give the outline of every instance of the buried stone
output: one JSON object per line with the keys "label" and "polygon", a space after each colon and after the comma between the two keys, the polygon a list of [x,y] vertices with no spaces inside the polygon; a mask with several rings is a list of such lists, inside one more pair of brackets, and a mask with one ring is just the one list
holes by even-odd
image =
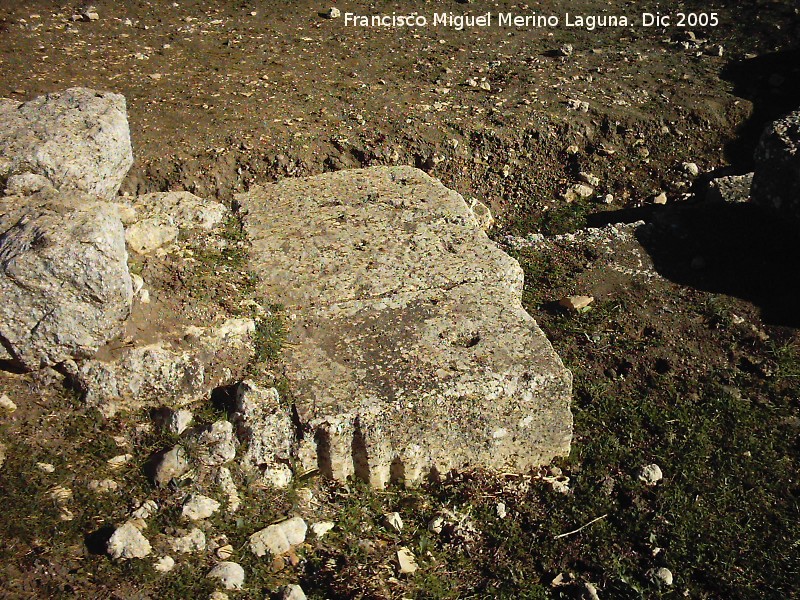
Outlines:
{"label": "buried stone", "polygon": [[572,424],[570,408],[571,376],[540,329],[521,304],[523,276],[520,266],[489,240],[462,197],[421,171],[407,167],[379,167],[283,181],[236,196],[243,209],[245,226],[252,243],[251,266],[259,275],[258,292],[266,298],[283,304],[292,317],[283,359],[302,435],[297,452],[301,467],[341,480],[353,474],[379,487],[392,480],[410,482],[468,466],[523,472],[569,452]]}

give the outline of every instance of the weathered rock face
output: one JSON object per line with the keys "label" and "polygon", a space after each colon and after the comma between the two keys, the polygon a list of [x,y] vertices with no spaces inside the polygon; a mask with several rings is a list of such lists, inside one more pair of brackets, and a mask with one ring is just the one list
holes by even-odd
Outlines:
{"label": "weathered rock face", "polygon": [[753,178],[753,173],[749,173],[744,175],[736,175],[720,177],[713,180],[709,183],[709,188],[707,194],[707,200],[714,202],[737,203],[745,203],[750,201],[750,194]]}
{"label": "weathered rock face", "polygon": [[200,198],[188,192],[167,192],[149,194],[137,197],[132,208],[133,214],[124,220],[128,226],[126,233],[126,240],[132,251],[139,253],[147,253],[175,240],[181,230],[201,229],[210,230],[221,222],[228,213],[228,209],[222,204]]}
{"label": "weathered rock face", "polygon": [[118,334],[130,311],[132,300],[131,278],[128,270],[123,228],[116,207],[76,191],[60,193],[50,191],[24,198],[13,196],[0,199],[0,333],[0,340],[12,359],[29,369],[54,365],[71,358],[86,358],[94,354],[100,346]]}
{"label": "weathered rock face", "polygon": [[755,153],[755,170],[752,182],[751,197],[753,202],[774,211],[800,224],[800,111],[796,111],[774,122],[765,129]]}
{"label": "weathered rock face", "polygon": [[406,167],[378,167],[281,182],[237,196],[253,246],[252,268],[260,276],[260,292],[272,302],[281,302],[293,316],[284,361],[304,434],[299,453],[303,466],[340,479],[354,474],[379,487],[393,478],[412,482],[456,468],[475,466],[523,471],[569,452],[572,422],[570,410],[571,377],[536,324],[521,306],[522,268],[486,237],[462,197],[419,170]]}
{"label": "weathered rock face", "polygon": [[133,162],[125,99],[121,95],[80,88],[70,88],[60,93],[48,94],[22,104],[11,100],[0,101],[0,179],[27,172],[46,177],[58,189],[78,189],[106,199],[113,199]]}
{"label": "weathered rock face", "polygon": [[261,472],[266,480],[276,487],[284,487],[289,484],[293,473],[289,467],[292,452],[295,442],[295,429],[288,406],[282,406],[276,388],[263,389],[251,381],[244,381],[237,387],[234,420],[239,438],[247,446],[242,458],[242,465],[245,469]]}
{"label": "weathered rock face", "polygon": [[120,410],[132,410],[147,406],[165,405],[176,407],[207,397],[213,388],[230,382],[252,357],[251,337],[256,327],[252,319],[229,319],[219,325],[207,328],[192,327],[177,340],[123,349],[112,358],[87,360],[81,363],[75,376],[85,393],[85,400],[89,406],[96,406],[109,417]]}

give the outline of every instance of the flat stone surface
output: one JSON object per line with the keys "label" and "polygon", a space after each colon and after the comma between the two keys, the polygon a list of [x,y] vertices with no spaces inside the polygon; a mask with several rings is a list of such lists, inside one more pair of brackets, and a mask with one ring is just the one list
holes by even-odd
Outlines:
{"label": "flat stone surface", "polygon": [[521,307],[523,276],[520,265],[489,240],[462,197],[419,170],[408,167],[377,167],[278,182],[237,196],[252,243],[252,267],[259,276],[259,292],[269,301],[283,304],[291,316],[291,328],[283,356],[304,435],[298,452],[303,466],[340,479],[354,474],[380,487],[392,478],[410,481],[469,466],[523,471],[569,452],[572,424],[570,409],[571,377],[536,323]]}

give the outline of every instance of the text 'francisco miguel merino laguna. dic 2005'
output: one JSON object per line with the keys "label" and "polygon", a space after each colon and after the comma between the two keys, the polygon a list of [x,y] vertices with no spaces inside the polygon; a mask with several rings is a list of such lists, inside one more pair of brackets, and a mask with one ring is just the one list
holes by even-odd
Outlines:
{"label": "text 'francisco miguel merino laguna. dic 2005'", "polygon": [[645,27],[678,27],[717,26],[719,22],[718,12],[666,14],[645,12],[635,16],[604,14],[591,15],[566,13],[562,15],[548,14],[518,14],[507,12],[492,13],[488,12],[476,15],[448,13],[435,13],[427,16],[421,13],[399,14],[395,13],[364,15],[348,12],[344,16],[344,26],[370,28],[424,28],[430,26],[451,28],[457,30],[494,27],[519,28],[581,28],[590,31],[601,28],[640,26]]}

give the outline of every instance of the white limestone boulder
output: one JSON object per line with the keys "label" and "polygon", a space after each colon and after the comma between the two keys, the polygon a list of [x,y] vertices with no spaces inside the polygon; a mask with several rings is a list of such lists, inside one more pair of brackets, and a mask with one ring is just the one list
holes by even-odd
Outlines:
{"label": "white limestone boulder", "polygon": [[0,341],[11,358],[29,370],[54,365],[69,359],[88,359],[105,343],[121,332],[125,320],[130,313],[133,296],[122,223],[115,206],[74,191],[59,193],[51,190],[24,198],[13,196],[0,199],[0,331]]}
{"label": "white limestone boulder", "polygon": [[48,94],[23,103],[7,100],[0,101],[0,180],[19,173],[31,173],[45,177],[59,190],[77,189],[110,201],[114,198],[133,161],[125,98],[118,94],[82,88],[71,88],[61,92]]}

